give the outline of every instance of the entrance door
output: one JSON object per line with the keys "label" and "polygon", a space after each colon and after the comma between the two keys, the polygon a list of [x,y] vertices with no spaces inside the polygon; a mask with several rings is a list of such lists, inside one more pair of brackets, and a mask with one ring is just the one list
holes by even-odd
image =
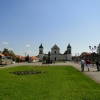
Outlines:
{"label": "entrance door", "polygon": [[56,62],[56,58],[55,56],[55,60]]}

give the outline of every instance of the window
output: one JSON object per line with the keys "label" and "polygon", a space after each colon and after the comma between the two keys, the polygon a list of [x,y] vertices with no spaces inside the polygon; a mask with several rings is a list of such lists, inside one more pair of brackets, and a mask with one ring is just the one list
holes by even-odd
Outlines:
{"label": "window", "polygon": [[42,54],[42,51],[40,51],[40,54]]}
{"label": "window", "polygon": [[12,59],[12,57],[7,56],[7,59]]}
{"label": "window", "polygon": [[56,50],[55,53],[56,55]]}
{"label": "window", "polygon": [[6,56],[2,56],[2,59],[6,59]]}
{"label": "window", "polygon": [[56,62],[56,58],[55,56],[55,60]]}

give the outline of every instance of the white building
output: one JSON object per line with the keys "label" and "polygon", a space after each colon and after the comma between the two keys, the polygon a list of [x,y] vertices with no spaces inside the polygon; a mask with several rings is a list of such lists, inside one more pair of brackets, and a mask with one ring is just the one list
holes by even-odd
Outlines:
{"label": "white building", "polygon": [[99,46],[97,48],[97,53],[100,54],[100,43]]}
{"label": "white building", "polygon": [[[60,60],[58,61],[63,60],[69,60],[70,61],[72,59],[71,54],[71,47],[69,43],[66,50],[62,55],[60,52],[60,48],[55,44],[51,49],[50,56],[50,60],[56,61]],[[46,56],[44,57],[48,57],[48,54],[44,54],[43,52],[43,48],[42,43],[39,47],[39,61],[43,61],[43,57]]]}

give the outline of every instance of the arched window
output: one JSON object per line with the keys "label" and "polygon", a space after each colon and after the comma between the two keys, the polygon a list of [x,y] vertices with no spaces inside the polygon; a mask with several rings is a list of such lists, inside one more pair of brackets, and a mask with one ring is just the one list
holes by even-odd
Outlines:
{"label": "arched window", "polygon": [[40,51],[40,54],[42,54],[42,51]]}
{"label": "arched window", "polygon": [[55,56],[55,60],[56,62],[56,58]]}

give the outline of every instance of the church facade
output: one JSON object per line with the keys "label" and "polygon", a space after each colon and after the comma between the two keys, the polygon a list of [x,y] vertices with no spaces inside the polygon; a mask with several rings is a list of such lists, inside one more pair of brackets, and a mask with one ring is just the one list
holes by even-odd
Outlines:
{"label": "church facade", "polygon": [[[50,56],[50,60],[57,61],[62,61],[60,60],[69,61],[72,59],[72,55],[71,52],[72,52],[70,44],[68,44],[67,48],[63,54],[61,53],[60,52],[60,48],[55,44],[51,49],[51,53],[49,50]],[[43,57],[48,57],[48,54],[44,54],[43,49],[42,43],[39,47],[39,61],[43,61],[44,60]]]}

